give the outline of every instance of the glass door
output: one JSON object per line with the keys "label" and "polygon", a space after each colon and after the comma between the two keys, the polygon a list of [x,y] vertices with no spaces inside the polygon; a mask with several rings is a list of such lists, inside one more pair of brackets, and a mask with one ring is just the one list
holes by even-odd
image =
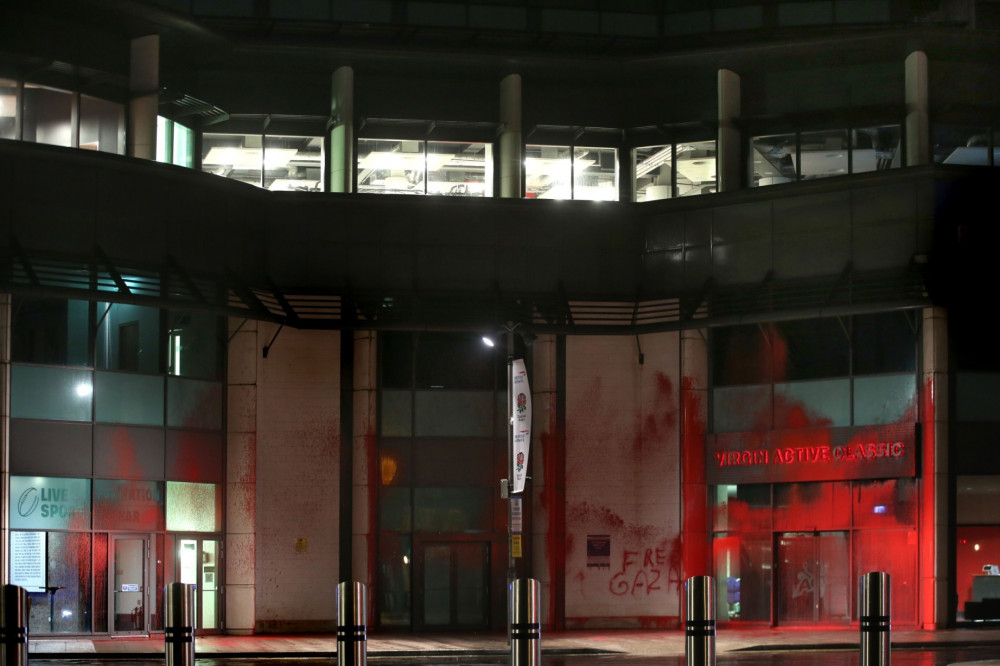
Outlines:
{"label": "glass door", "polygon": [[221,583],[218,578],[220,570],[220,542],[215,540],[192,538],[177,538],[177,561],[176,581],[183,583],[196,585],[196,632],[200,634],[217,632],[220,628],[219,617],[220,606],[218,597]]}
{"label": "glass door", "polygon": [[417,549],[416,573],[419,584],[417,603],[418,627],[427,630],[466,629],[488,629],[490,625],[490,541],[419,541]]}
{"label": "glass door", "polygon": [[113,617],[112,634],[148,634],[149,620],[149,602],[148,592],[150,588],[148,578],[149,536],[115,535],[112,538],[112,555],[110,559],[112,570],[108,578],[111,582],[109,593]]}
{"label": "glass door", "polygon": [[783,625],[824,623],[837,624],[847,624],[850,620],[850,576],[849,541],[847,532],[811,532],[807,533],[783,533],[778,536],[778,549],[777,623]]}

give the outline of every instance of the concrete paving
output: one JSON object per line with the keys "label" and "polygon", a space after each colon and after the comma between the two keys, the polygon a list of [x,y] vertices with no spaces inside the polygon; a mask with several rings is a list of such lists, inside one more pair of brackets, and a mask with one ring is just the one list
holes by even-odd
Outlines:
{"label": "concrete paving", "polygon": [[[601,631],[542,632],[542,654],[557,655],[616,654],[648,657],[685,655],[684,631],[609,630]],[[277,635],[266,634],[249,636],[225,635],[196,637],[196,652],[199,657],[332,657],[336,654],[336,636],[331,634]],[[469,655],[500,655],[508,653],[506,636],[499,634],[370,634],[368,638],[368,657],[385,657]],[[747,650],[766,651],[771,650],[858,649],[860,637],[858,629],[748,629],[728,630],[723,628],[718,631],[716,645],[718,654]],[[164,643],[162,634],[148,637],[31,638],[28,651],[32,658],[71,658],[152,657],[163,654]],[[1000,656],[1000,628],[973,628],[932,631],[909,630],[891,631],[892,648],[984,645],[996,647]]]}

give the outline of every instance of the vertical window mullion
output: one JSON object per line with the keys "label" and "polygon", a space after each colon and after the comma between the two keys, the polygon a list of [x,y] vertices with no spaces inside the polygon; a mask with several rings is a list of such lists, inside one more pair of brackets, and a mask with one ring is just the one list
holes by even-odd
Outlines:
{"label": "vertical window mullion", "polygon": [[70,147],[75,148],[80,148],[79,138],[80,136],[81,96],[78,91],[72,94],[71,98],[70,123]]}
{"label": "vertical window mullion", "polygon": [[794,135],[795,137],[795,182],[802,180],[801,142],[801,131],[796,130]]}
{"label": "vertical window mullion", "polygon": [[848,149],[847,154],[847,170],[848,174],[854,174],[854,160],[853,160],[856,141],[856,129],[852,127],[848,127],[847,132]]}
{"label": "vertical window mullion", "polygon": [[677,141],[672,139],[671,142],[671,153],[669,162],[670,166],[670,174],[671,198],[675,198],[679,195],[677,181]]}

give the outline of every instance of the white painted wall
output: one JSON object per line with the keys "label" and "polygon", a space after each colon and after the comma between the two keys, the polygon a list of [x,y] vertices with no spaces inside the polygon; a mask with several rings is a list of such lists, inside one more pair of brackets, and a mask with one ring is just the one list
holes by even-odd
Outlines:
{"label": "white painted wall", "polygon": [[[679,336],[674,332],[636,337],[575,336],[567,339],[566,400],[566,498],[565,609],[568,627],[666,626],[680,616],[680,499]],[[610,559],[605,565],[588,555],[588,536],[609,535]],[[639,347],[645,358],[639,364]]]}
{"label": "white painted wall", "polygon": [[312,331],[283,328],[274,340],[266,359],[259,351],[273,339],[277,327],[259,322],[256,352],[257,381],[256,412],[256,558],[255,629],[259,631],[332,631],[335,627],[335,592],[339,574],[340,396],[340,333],[335,331]]}

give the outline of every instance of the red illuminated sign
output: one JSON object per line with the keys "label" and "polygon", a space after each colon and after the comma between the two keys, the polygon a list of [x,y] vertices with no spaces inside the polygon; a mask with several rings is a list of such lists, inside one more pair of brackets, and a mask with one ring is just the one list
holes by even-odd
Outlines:
{"label": "red illuminated sign", "polygon": [[768,483],[902,477],[916,475],[915,424],[909,423],[866,428],[815,428],[780,431],[720,434],[710,437],[706,462],[706,477],[709,484]]}

